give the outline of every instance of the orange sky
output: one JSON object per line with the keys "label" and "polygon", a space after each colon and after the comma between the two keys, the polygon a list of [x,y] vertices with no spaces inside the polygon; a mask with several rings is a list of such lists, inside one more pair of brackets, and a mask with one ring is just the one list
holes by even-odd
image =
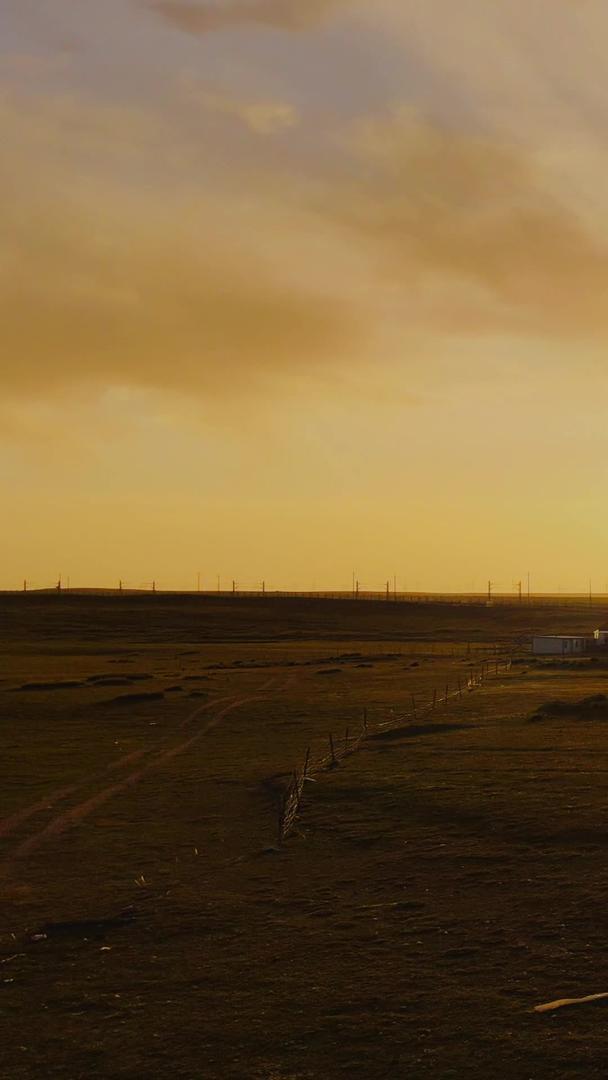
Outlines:
{"label": "orange sky", "polygon": [[352,571],[374,588],[395,574],[402,589],[483,589],[489,577],[506,591],[530,569],[537,589],[605,589],[608,581],[604,496],[608,440],[605,423],[608,253],[605,125],[608,96],[603,47],[608,31],[605,0],[490,3],[485,0],[183,0],[52,0],[5,0],[0,51],[0,203],[1,347],[0,456],[5,525],[0,536],[0,587],[44,586],[62,574],[74,584],[158,583],[168,588],[235,580],[246,586],[349,588]]}

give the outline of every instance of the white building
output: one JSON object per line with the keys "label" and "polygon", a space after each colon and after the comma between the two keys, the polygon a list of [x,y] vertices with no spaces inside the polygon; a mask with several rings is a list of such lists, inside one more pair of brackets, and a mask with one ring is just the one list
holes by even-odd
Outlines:
{"label": "white building", "polygon": [[587,647],[587,640],[584,636],[561,635],[545,635],[534,637],[532,643],[532,650],[535,655],[551,655],[566,656],[579,655],[585,652]]}

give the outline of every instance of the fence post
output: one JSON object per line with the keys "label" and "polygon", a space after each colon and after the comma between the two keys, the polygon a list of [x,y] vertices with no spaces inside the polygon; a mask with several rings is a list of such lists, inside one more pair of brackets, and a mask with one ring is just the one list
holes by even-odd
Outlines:
{"label": "fence post", "polygon": [[363,708],[363,728],[366,735],[368,731],[368,715],[367,708]]}
{"label": "fence post", "polygon": [[308,770],[310,761],[311,749],[312,748],[308,747],[305,760],[303,774],[303,782],[307,781],[308,775]]}
{"label": "fence post", "polygon": [[279,840],[279,844],[281,844],[285,837],[285,828],[291,790],[291,785],[285,789],[279,807],[279,828],[278,832]]}
{"label": "fence post", "polygon": [[446,683],[445,692],[445,697],[444,702],[447,706],[449,695],[449,684]]}
{"label": "fence post", "polygon": [[301,790],[299,778],[297,772],[294,772],[293,776],[294,790],[296,812],[299,811],[301,799]]}

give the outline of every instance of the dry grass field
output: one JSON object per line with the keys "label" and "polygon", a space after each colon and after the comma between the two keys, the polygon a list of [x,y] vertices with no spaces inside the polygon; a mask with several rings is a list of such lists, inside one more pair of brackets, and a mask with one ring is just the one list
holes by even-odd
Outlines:
{"label": "dry grass field", "polygon": [[[608,668],[601,662],[533,663],[524,646],[532,630],[589,630],[607,619],[602,611],[528,606],[498,607],[162,597],[31,596],[1,598],[0,710],[2,736],[0,834],[0,1076],[10,1078],[187,1078],[191,1080],[381,1080],[605,1078],[608,1046],[601,1003],[538,1016],[532,1007],[555,998],[608,991],[608,968],[603,959],[606,930],[608,703],[579,704],[608,688]],[[357,752],[307,783],[300,815],[284,845],[277,842],[277,792],[311,747],[315,756],[361,730],[365,709],[369,734]],[[513,654],[517,663],[427,714],[434,692],[463,687],[484,658]]]}

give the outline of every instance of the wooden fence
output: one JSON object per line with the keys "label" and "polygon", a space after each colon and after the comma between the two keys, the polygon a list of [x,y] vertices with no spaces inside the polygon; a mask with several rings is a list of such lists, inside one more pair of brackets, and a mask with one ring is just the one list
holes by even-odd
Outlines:
{"label": "wooden fence", "polygon": [[454,699],[460,699],[486,684],[488,680],[510,672],[513,660],[509,657],[481,661],[479,668],[475,667],[468,672],[466,678],[458,678],[455,686],[448,683],[433,690],[432,700],[423,704],[412,693],[410,710],[374,726],[374,731],[370,731],[367,709],[363,709],[362,719],[351,727],[347,727],[342,735],[328,734],[325,747],[314,753],[311,746],[307,750],[302,768],[293,772],[286,785],[278,790],[277,805],[277,833],[280,846],[295,826],[303,800],[307,783],[314,783],[317,775],[338,767],[341,761],[358,751],[369,735],[383,732],[397,728],[409,722],[417,723],[420,719],[431,715]]}

